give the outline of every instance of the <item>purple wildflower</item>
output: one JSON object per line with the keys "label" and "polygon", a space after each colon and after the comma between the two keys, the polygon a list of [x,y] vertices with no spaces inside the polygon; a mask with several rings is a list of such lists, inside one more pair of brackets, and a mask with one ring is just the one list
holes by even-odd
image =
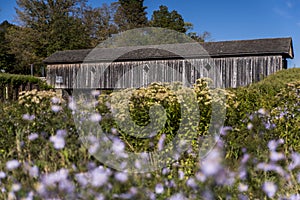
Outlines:
{"label": "purple wildflower", "polygon": [[119,172],[115,174],[115,179],[118,180],[118,181],[123,183],[127,181],[128,179],[128,175],[127,174],[122,172]]}
{"label": "purple wildflower", "polygon": [[226,136],[224,135],[226,135],[228,131],[232,130],[232,127],[228,126],[223,126],[225,127],[222,127],[220,131],[220,135]]}
{"label": "purple wildflower", "polygon": [[277,190],[277,186],[272,182],[267,181],[267,182],[264,183],[262,187],[263,191],[266,193],[269,198],[275,197],[274,196]]}
{"label": "purple wildflower", "polygon": [[65,145],[65,141],[63,137],[62,136],[54,135],[56,136],[52,136],[51,135],[50,140],[53,144],[55,149],[63,149]]}
{"label": "purple wildflower", "polygon": [[293,152],[291,156],[292,158],[292,163],[290,163],[290,165],[288,167],[289,170],[292,170],[299,166],[300,166],[300,154],[295,152]]}
{"label": "purple wildflower", "polygon": [[57,97],[52,97],[51,100],[53,104],[57,104],[60,103],[60,99]]}
{"label": "purple wildflower", "polygon": [[159,185],[158,183],[155,187],[155,192],[158,194],[162,194],[164,191],[164,186],[163,185],[159,183]]}
{"label": "purple wildflower", "polygon": [[6,174],[2,171],[0,171],[0,180],[6,177]]}
{"label": "purple wildflower", "polygon": [[262,108],[258,110],[258,113],[262,115],[265,115],[266,114],[266,110],[263,108]]}
{"label": "purple wildflower", "polygon": [[51,108],[52,111],[56,113],[62,110],[61,106],[56,105],[52,105]]}
{"label": "purple wildflower", "polygon": [[19,161],[15,160],[11,160],[6,163],[6,168],[10,171],[11,171],[19,167],[20,165]]}
{"label": "purple wildflower", "polygon": [[215,149],[213,150],[212,150],[202,162],[201,165],[201,169],[204,175],[209,176],[211,176],[217,174],[220,169],[222,168],[221,163],[221,156],[219,151]]}
{"label": "purple wildflower", "polygon": [[91,174],[91,185],[94,187],[100,187],[104,185],[107,181],[110,174],[109,171],[108,171],[103,168],[97,168],[93,170]]}
{"label": "purple wildflower", "polygon": [[238,187],[239,191],[242,192],[246,192],[248,189],[248,185],[241,183],[240,183]]}
{"label": "purple wildflower", "polygon": [[21,117],[25,120],[31,121],[35,119],[35,115],[31,115],[27,113],[28,114],[25,114]]}
{"label": "purple wildflower", "polygon": [[90,121],[95,122],[100,122],[102,118],[100,114],[99,113],[95,113],[90,116]]}
{"label": "purple wildflower", "polygon": [[186,198],[182,193],[178,193],[173,195],[170,197],[170,200],[186,200],[189,198]]}
{"label": "purple wildflower", "polygon": [[40,136],[36,133],[31,133],[28,137],[29,140],[31,141],[35,140]]}

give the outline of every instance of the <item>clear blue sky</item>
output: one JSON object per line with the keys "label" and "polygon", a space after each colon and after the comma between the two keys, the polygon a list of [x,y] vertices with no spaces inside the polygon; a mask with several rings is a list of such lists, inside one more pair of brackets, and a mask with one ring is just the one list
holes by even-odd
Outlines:
{"label": "clear blue sky", "polygon": [[[160,5],[165,5],[169,7],[169,10],[176,10],[183,16],[184,20],[194,24],[194,32],[200,32],[207,31],[211,33],[213,41],[232,40],[281,37],[292,37],[294,46],[295,58],[289,61],[289,66],[292,67],[295,65],[299,67],[300,65],[300,48],[299,44],[300,40],[300,0],[227,0],[205,0],[207,1],[193,0],[186,1],[180,0],[145,0],[144,3],[147,7],[148,17],[150,18],[153,11],[158,9]],[[13,23],[16,15],[14,8],[16,4],[14,0],[0,0],[0,21],[8,20]],[[89,4],[93,6],[100,6],[104,3],[109,4],[115,0],[89,0]]]}

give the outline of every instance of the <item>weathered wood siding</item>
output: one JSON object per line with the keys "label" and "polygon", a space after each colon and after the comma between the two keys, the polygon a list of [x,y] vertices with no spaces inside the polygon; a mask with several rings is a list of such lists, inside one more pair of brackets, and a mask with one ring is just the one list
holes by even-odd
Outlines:
{"label": "weathered wood siding", "polygon": [[[258,56],[254,57],[237,57],[215,58],[209,58],[177,60],[131,61],[124,62],[102,63],[65,64],[60,64],[48,65],[47,74],[47,82],[57,88],[97,88],[102,89],[125,88],[133,87],[134,88],[145,86],[152,82],[170,82],[179,81],[189,85],[194,83],[199,78],[208,77],[214,80],[217,87],[233,87],[244,86],[254,82],[258,81],[262,78],[282,69],[282,56]],[[56,83],[56,76],[62,76],[62,83]]]}

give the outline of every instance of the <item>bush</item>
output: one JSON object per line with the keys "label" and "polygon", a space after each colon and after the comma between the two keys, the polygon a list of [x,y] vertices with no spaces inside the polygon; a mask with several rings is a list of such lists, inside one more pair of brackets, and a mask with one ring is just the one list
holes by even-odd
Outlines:
{"label": "bush", "polygon": [[14,85],[12,86],[17,87],[23,84],[25,85],[29,83],[33,84],[37,84],[40,89],[43,90],[47,89],[51,89],[52,88],[45,83],[45,82],[38,78],[32,76],[22,75],[8,74],[4,73],[0,73],[0,87],[2,87],[8,84],[10,85]]}

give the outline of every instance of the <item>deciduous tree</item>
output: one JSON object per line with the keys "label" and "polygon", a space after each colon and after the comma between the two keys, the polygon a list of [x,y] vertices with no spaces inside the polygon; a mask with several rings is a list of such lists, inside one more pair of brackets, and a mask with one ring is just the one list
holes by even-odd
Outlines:
{"label": "deciduous tree", "polygon": [[32,63],[41,63],[42,60],[56,51],[60,50],[73,49],[88,48],[91,44],[91,40],[86,30],[84,23],[82,23],[82,19],[86,10],[86,0],[16,0],[17,4],[16,13],[21,27],[14,27],[9,30],[8,37],[10,41],[11,53],[16,54],[18,60],[21,65],[26,66]]}
{"label": "deciduous tree", "polygon": [[7,39],[6,38],[7,29],[10,27],[14,26],[7,21],[5,21],[0,24],[0,70],[3,71],[7,72],[11,72],[16,62],[15,56],[13,54],[9,53],[9,43]]}

